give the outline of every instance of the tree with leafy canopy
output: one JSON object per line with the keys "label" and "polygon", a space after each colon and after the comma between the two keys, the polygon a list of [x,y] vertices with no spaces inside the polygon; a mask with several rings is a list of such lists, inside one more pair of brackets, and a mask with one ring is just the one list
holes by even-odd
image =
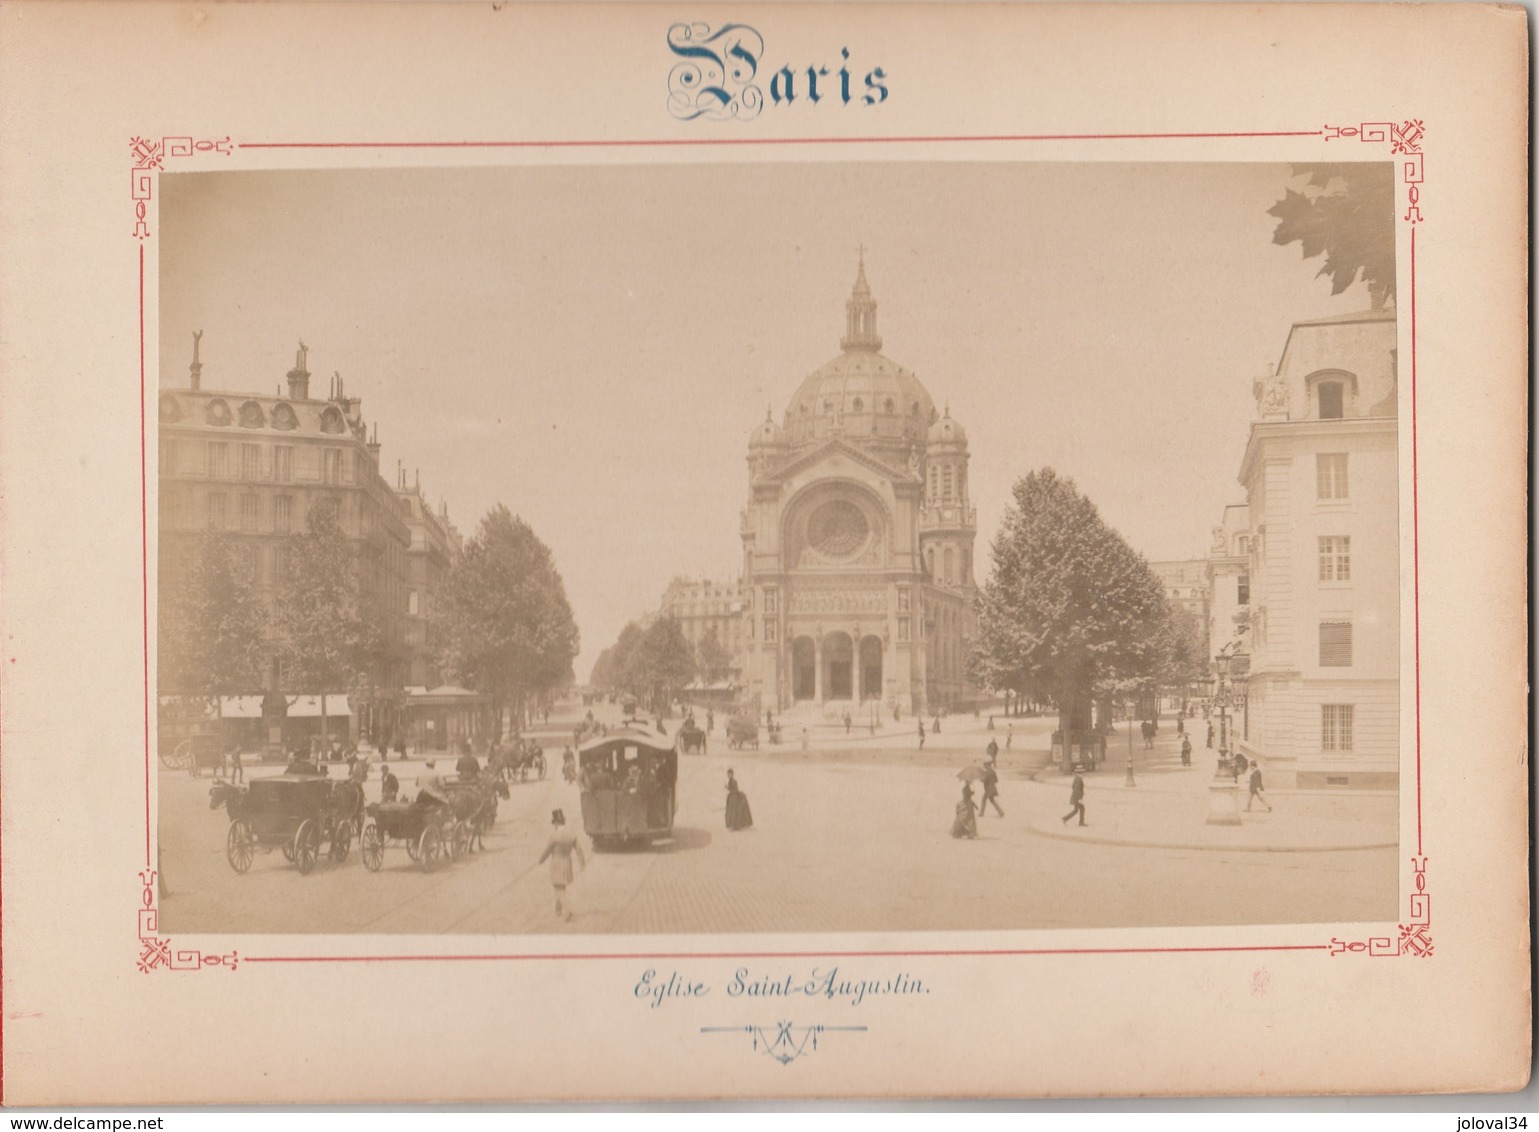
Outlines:
{"label": "tree with leafy canopy", "polygon": [[664,710],[677,693],[693,680],[697,672],[694,652],[677,619],[665,616],[657,619],[643,633],[632,662],[635,684],[646,691],[654,710]]}
{"label": "tree with leafy canopy", "polygon": [[729,675],[733,659],[732,654],[720,640],[716,626],[712,625],[695,646],[696,666],[702,678],[708,682],[713,683],[723,680]]}
{"label": "tree with leafy canopy", "polygon": [[306,530],[287,538],[287,569],[280,586],[276,626],[286,683],[292,691],[317,693],[320,697],[323,745],[329,742],[329,692],[356,688],[366,673],[381,628],[370,618],[360,602],[357,555],[340,524],[337,503],[328,497],[311,502],[306,515]]}
{"label": "tree with leafy canopy", "polygon": [[1167,609],[1162,587],[1145,560],[1103,521],[1093,503],[1080,494],[1072,481],[1045,467],[1018,480],[992,550],[993,570],[978,599],[978,640],[971,663],[973,675],[998,688],[996,681],[1030,679],[1058,705],[1060,729],[1067,735],[1087,714],[1093,697],[1157,675]]}
{"label": "tree with leafy canopy", "polygon": [[1342,293],[1360,278],[1368,288],[1373,309],[1380,309],[1395,298],[1395,206],[1394,165],[1383,162],[1344,164],[1295,164],[1294,175],[1304,180],[1303,191],[1286,188],[1284,196],[1267,213],[1278,218],[1272,241],[1281,247],[1298,241],[1305,259],[1325,256],[1319,275],[1331,278],[1333,296]]}
{"label": "tree with leafy canopy", "polygon": [[260,686],[264,656],[264,613],[247,568],[238,560],[231,536],[209,528],[201,537],[189,573],[160,606],[157,622],[158,637],[157,664],[160,692],[212,699],[217,715],[222,716],[222,696],[256,691]]}
{"label": "tree with leafy canopy", "polygon": [[1183,606],[1172,601],[1162,630],[1160,644],[1162,656],[1158,682],[1168,689],[1179,689],[1184,700],[1187,687],[1206,676],[1208,669],[1206,637],[1193,614]]}
{"label": "tree with leafy canopy", "polygon": [[448,571],[436,604],[437,632],[442,645],[442,664],[461,684],[491,695],[500,727],[504,706],[511,706],[521,726],[533,697],[560,689],[573,679],[573,662],[579,650],[579,633],[552,553],[526,522],[498,503],[482,520],[477,533],[466,545],[462,558]]}

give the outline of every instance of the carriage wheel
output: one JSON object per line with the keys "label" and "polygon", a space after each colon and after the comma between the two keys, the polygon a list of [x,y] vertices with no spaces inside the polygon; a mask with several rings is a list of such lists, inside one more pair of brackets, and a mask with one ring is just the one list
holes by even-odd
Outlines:
{"label": "carriage wheel", "polygon": [[295,858],[295,849],[293,841],[283,842],[282,851],[286,861],[293,864]]}
{"label": "carriage wheel", "polygon": [[364,865],[368,870],[377,872],[382,867],[384,847],[383,840],[377,826],[370,822],[364,827],[360,843],[360,853]]}
{"label": "carriage wheel", "polygon": [[314,869],[319,853],[319,837],[318,830],[313,820],[304,820],[296,833],[293,844],[295,863],[301,875],[307,875]]}
{"label": "carriage wheel", "polygon": [[346,861],[351,847],[353,828],[350,821],[341,821],[337,826],[332,836],[329,855],[332,862],[339,864]]}
{"label": "carriage wheel", "polygon": [[417,856],[425,873],[431,873],[437,865],[441,852],[441,835],[437,826],[429,826],[423,830],[417,844]]}
{"label": "carriage wheel", "polygon": [[539,779],[544,779],[547,768],[546,761],[543,752],[535,757],[534,762],[534,768]]}
{"label": "carriage wheel", "polygon": [[462,821],[456,821],[452,828],[448,854],[451,860],[458,860],[468,855],[471,835],[469,825]]}
{"label": "carriage wheel", "polygon": [[232,868],[239,874],[245,873],[252,864],[254,853],[254,842],[249,825],[243,820],[237,819],[231,823],[227,837],[227,858]]}
{"label": "carriage wheel", "polygon": [[488,830],[495,824],[498,813],[498,801],[495,794],[491,797],[488,809],[483,812],[483,830]]}

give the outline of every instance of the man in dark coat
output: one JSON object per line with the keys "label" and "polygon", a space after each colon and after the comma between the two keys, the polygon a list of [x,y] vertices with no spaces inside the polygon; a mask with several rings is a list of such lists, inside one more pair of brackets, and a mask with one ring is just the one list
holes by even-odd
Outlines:
{"label": "man in dark coat", "polygon": [[1245,810],[1250,811],[1254,802],[1259,800],[1268,813],[1273,809],[1263,796],[1263,789],[1262,774],[1260,766],[1257,762],[1252,768],[1249,778],[1249,798]]}
{"label": "man in dark coat", "polygon": [[1071,787],[1070,810],[1062,819],[1065,824],[1077,813],[1079,818],[1078,823],[1081,827],[1086,825],[1085,818],[1086,810],[1083,802],[1084,794],[1084,783],[1082,775],[1076,771]]}
{"label": "man in dark coat", "polygon": [[994,749],[985,765],[982,779],[983,789],[983,796],[979,806],[978,818],[986,815],[988,805],[992,802],[999,817],[1003,818],[1004,814],[998,802],[998,777],[995,767],[994,755],[997,754],[997,748],[991,743]]}

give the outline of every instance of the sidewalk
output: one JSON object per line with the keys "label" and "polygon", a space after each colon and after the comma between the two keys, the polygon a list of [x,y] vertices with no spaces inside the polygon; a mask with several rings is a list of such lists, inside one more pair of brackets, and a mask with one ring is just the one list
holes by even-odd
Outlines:
{"label": "sidewalk", "polygon": [[[1034,794],[1029,830],[1040,836],[1093,843],[1169,849],[1290,852],[1329,851],[1394,847],[1398,844],[1398,796],[1393,792],[1264,791],[1271,813],[1256,804],[1253,812],[1244,810],[1250,795],[1243,775],[1237,787],[1241,825],[1208,825],[1209,787],[1214,781],[1216,753],[1196,745],[1190,767],[1181,767],[1176,736],[1163,728],[1154,751],[1144,750],[1140,735],[1133,736],[1134,786],[1126,785],[1127,734],[1114,735],[1101,769],[1085,776],[1086,826],[1059,820],[1067,810],[1072,776],[1046,768],[1021,786]],[[1055,800],[1056,816],[1041,817],[1043,796]]]}

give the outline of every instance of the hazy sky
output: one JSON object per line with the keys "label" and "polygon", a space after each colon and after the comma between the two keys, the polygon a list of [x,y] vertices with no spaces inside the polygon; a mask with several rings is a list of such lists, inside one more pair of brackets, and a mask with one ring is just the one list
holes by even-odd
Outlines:
{"label": "hazy sky", "polygon": [[1151,558],[1201,557],[1224,503],[1244,500],[1236,475],[1254,409],[1250,381],[1278,358],[1291,322],[1367,307],[1361,285],[1335,299],[1296,246],[1274,247],[1268,209],[1291,179],[1283,164],[851,163],[170,174],[161,177],[161,386],[185,387],[192,331],[201,328],[204,388],[273,393],[291,366],[299,336],[310,346],[311,389],[324,394],[336,369],[378,428],[387,480],[401,460],[469,536],[488,507],[504,501],[552,547],[582,633],[579,680],[626,621],[654,608],[673,574],[734,576],[741,561],[738,514],[747,495],[746,437],[771,406],[778,421],[800,380],[836,354],[862,241],[886,355],[910,369],[969,431],[981,583],[1012,481],[1043,465],[1069,475],[1134,546]]}

